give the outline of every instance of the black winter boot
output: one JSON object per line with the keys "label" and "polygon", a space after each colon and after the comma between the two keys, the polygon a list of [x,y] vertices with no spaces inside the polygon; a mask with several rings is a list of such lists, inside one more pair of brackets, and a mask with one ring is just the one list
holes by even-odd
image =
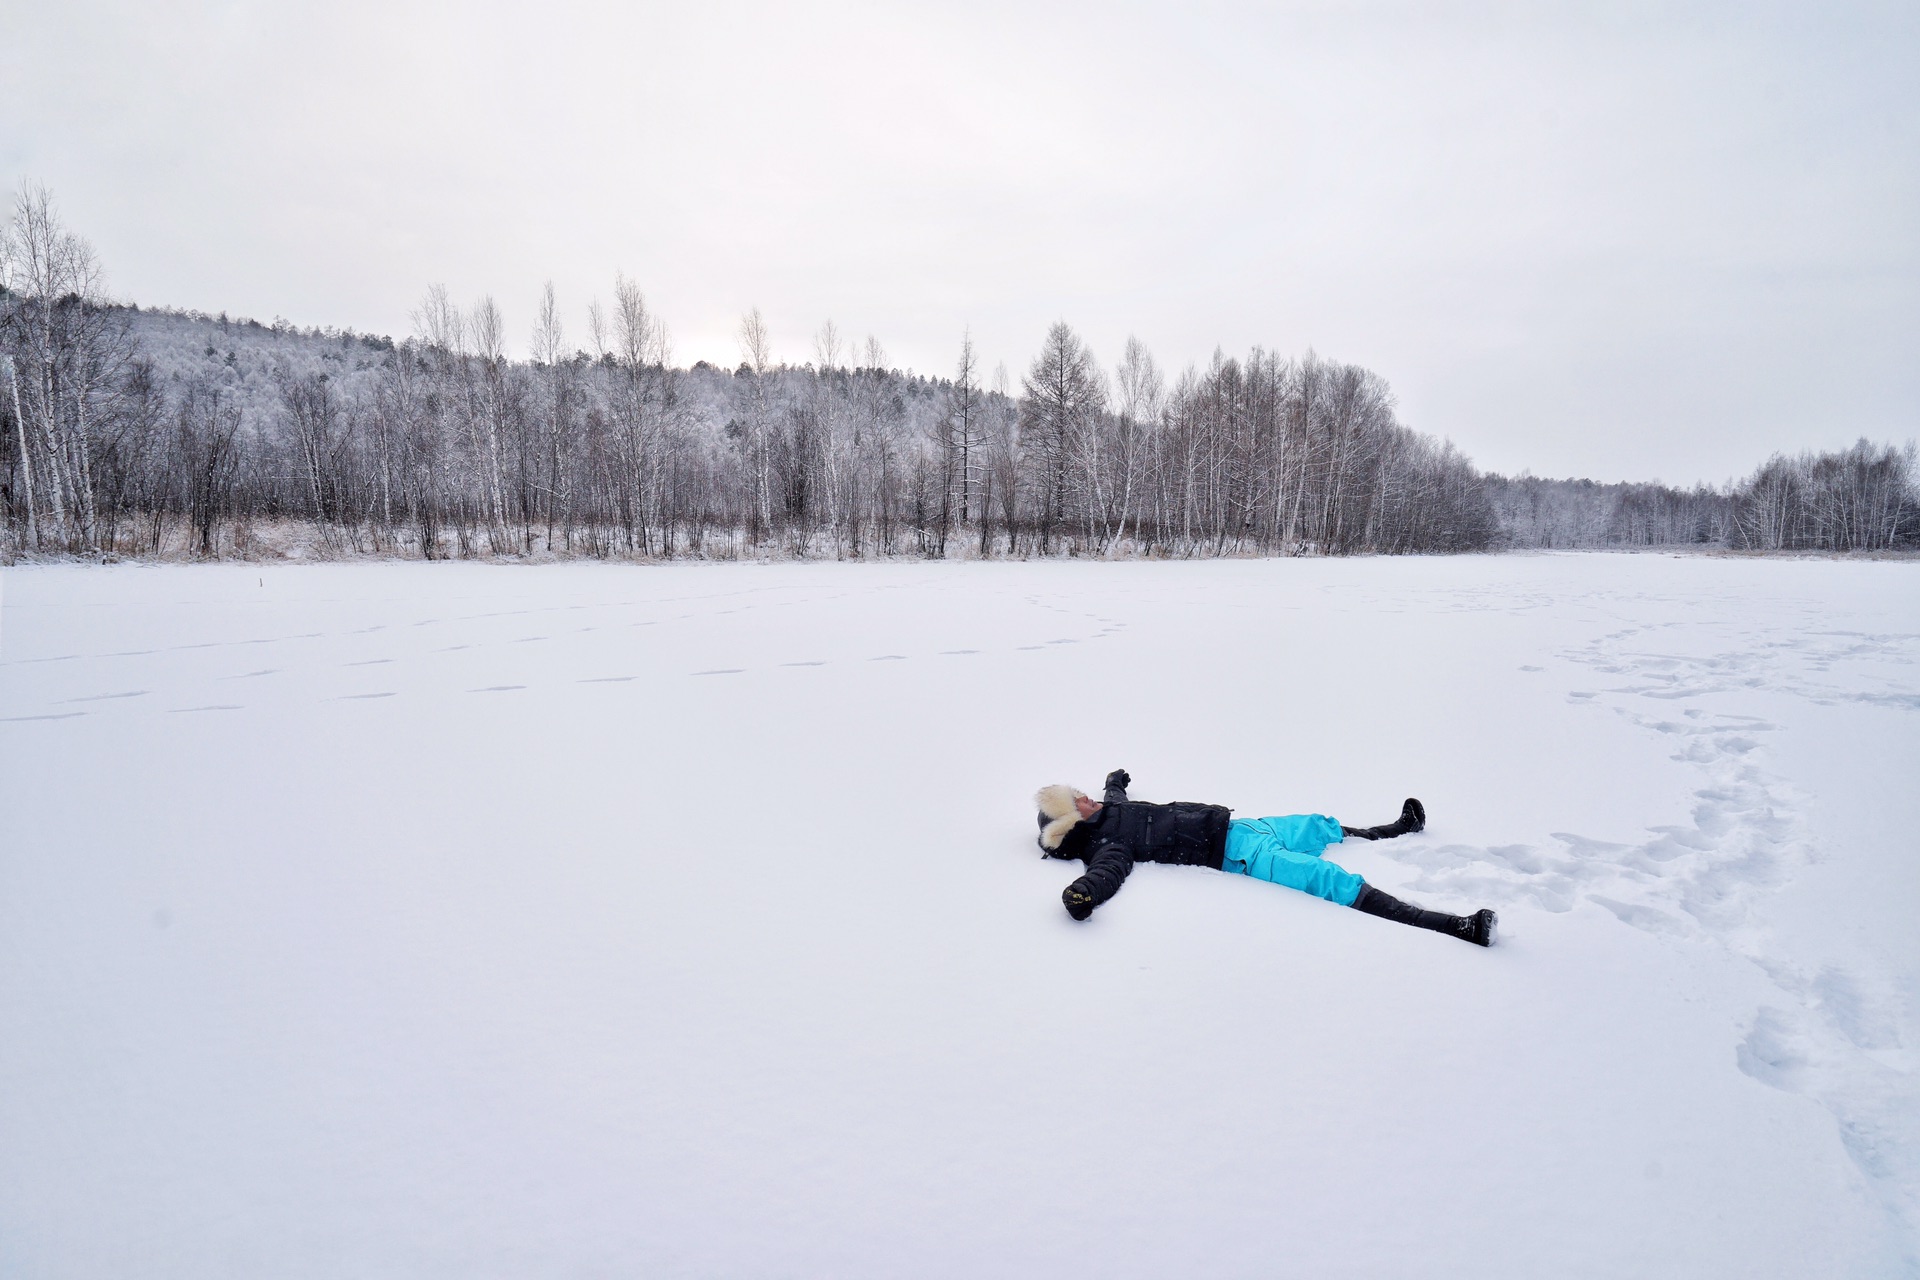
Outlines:
{"label": "black winter boot", "polygon": [[1353,905],[1355,909],[1390,920],[1450,935],[1487,948],[1493,943],[1497,921],[1496,913],[1489,909],[1481,909],[1468,918],[1424,909],[1396,898],[1369,885],[1364,885]]}
{"label": "black winter boot", "polygon": [[1342,831],[1348,837],[1372,840],[1391,838],[1424,830],[1426,819],[1424,807],[1418,799],[1410,798],[1404,802],[1399,819],[1391,824],[1366,828],[1352,828],[1343,826]]}
{"label": "black winter boot", "polygon": [[1494,943],[1497,924],[1497,915],[1492,909],[1479,909],[1469,918],[1472,930],[1467,939],[1477,945],[1489,948]]}

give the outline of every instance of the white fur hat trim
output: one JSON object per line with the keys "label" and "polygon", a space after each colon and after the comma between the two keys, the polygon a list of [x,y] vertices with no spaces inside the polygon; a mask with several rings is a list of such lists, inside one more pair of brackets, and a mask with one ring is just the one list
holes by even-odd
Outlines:
{"label": "white fur hat trim", "polygon": [[1035,800],[1040,813],[1051,820],[1041,833],[1040,839],[1043,846],[1050,850],[1058,849],[1069,830],[1081,820],[1076,805],[1076,800],[1085,798],[1085,793],[1066,785],[1055,784],[1043,788],[1036,793]]}

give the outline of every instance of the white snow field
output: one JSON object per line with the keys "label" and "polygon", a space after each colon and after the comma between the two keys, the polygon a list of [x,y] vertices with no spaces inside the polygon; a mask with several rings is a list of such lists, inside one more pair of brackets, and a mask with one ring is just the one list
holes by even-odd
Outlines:
{"label": "white snow field", "polygon": [[[1920,1273],[1920,786],[1920,564],[1593,554],[1201,563],[586,566],[24,567],[0,581],[0,1274],[10,1278],[889,1276],[1874,1277]],[[1313,810],[1371,825],[1417,794],[1431,813],[1424,835],[1330,851],[1375,884],[1439,908],[1497,907],[1503,936],[1490,952],[1222,872],[1146,865],[1084,926],[1067,918],[1057,896],[1079,867],[1038,857],[1030,794],[1053,780],[1093,789],[1114,766],[1132,770],[1135,798],[1217,800],[1248,816]]]}

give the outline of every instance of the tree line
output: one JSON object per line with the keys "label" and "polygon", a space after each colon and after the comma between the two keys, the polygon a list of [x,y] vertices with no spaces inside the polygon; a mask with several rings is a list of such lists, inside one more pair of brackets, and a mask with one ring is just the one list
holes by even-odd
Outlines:
{"label": "tree line", "polygon": [[1608,494],[1603,533],[1562,483],[1482,476],[1453,446],[1400,424],[1387,382],[1360,366],[1257,349],[1169,377],[1136,339],[1105,367],[1067,323],[1054,324],[1017,382],[1003,366],[988,374],[964,335],[950,376],[927,377],[892,369],[882,344],[821,325],[804,364],[779,361],[758,310],[741,318],[737,367],[675,366],[669,332],[633,281],[616,277],[610,305],[590,307],[583,335],[568,331],[551,285],[542,296],[524,360],[510,356],[507,320],[490,297],[462,308],[440,287],[428,289],[405,340],[119,305],[106,297],[94,251],[60,221],[45,190],[28,190],[0,240],[0,554],[248,556],[304,548],[323,555],[680,557],[1336,554],[1475,551],[1496,546],[1702,540],[1777,548],[1842,537],[1878,546],[1911,539],[1912,454],[1889,451],[1836,469],[1817,459],[1771,463],[1741,492]]}
{"label": "tree line", "polygon": [[1697,485],[1688,490],[1656,483],[1598,484],[1590,480],[1487,476],[1486,485],[1501,531],[1501,544],[1512,547],[1563,548],[1711,546],[1743,551],[1856,552],[1920,548],[1920,468],[1912,442],[1901,448],[1862,439],[1846,450],[1824,453],[1776,454],[1742,480],[1720,487]]}

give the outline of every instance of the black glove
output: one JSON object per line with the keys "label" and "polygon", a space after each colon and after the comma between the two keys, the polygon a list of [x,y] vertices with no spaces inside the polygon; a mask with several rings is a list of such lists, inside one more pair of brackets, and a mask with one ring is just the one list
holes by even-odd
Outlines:
{"label": "black glove", "polygon": [[1065,888],[1062,895],[1063,904],[1071,917],[1078,921],[1084,921],[1090,917],[1095,905],[1092,897],[1078,887],[1078,882]]}
{"label": "black glove", "polygon": [[1124,790],[1130,786],[1131,780],[1130,774],[1125,769],[1116,769],[1107,776],[1104,783],[1107,788],[1117,788]]}

